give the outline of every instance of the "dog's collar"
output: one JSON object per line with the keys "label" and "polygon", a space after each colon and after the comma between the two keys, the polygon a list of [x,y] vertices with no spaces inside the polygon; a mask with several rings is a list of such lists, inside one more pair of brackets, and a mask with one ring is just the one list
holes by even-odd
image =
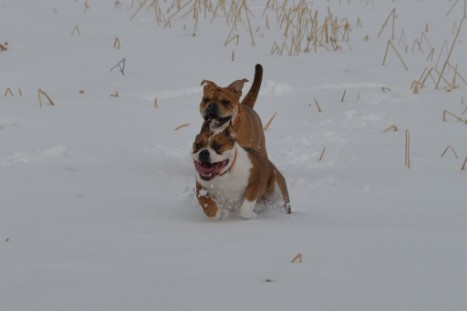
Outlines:
{"label": "dog's collar", "polygon": [[231,173],[230,172],[232,169],[236,161],[237,157],[238,150],[236,149],[239,148],[235,145],[234,155],[232,161],[230,163],[229,167],[222,173],[217,176],[222,176],[227,173]]}

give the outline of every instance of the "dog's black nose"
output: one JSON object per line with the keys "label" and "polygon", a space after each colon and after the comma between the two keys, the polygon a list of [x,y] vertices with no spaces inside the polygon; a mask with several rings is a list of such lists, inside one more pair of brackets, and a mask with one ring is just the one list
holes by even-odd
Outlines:
{"label": "dog's black nose", "polygon": [[199,154],[199,161],[202,162],[209,162],[209,159],[210,155],[208,150],[206,149],[202,150]]}
{"label": "dog's black nose", "polygon": [[218,108],[217,104],[213,103],[210,103],[207,108],[206,111],[208,116],[209,115],[213,115],[217,116],[218,114]]}

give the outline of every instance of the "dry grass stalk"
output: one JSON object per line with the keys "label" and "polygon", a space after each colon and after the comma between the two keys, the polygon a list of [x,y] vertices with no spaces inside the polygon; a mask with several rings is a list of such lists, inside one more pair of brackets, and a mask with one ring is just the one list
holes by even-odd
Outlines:
{"label": "dry grass stalk", "polygon": [[413,53],[416,46],[418,46],[418,51],[423,53],[423,50],[421,46],[421,42],[417,39],[415,39],[412,45],[412,53]]}
{"label": "dry grass stalk", "polygon": [[[459,72],[457,68],[457,63],[455,67],[453,67],[449,62],[448,65],[454,72],[454,75],[453,80],[455,81],[456,76],[460,78],[467,87],[467,82],[464,78]],[[455,87],[455,84],[454,85]]]}
{"label": "dry grass stalk", "polygon": [[119,95],[118,91],[115,91],[113,94],[112,92],[110,96],[113,97],[119,97]]}
{"label": "dry grass stalk", "polygon": [[120,6],[123,4],[118,0],[116,0],[114,4],[114,9],[120,9]]}
{"label": "dry grass stalk", "polygon": [[314,98],[314,102],[319,113],[320,112],[321,114],[322,111],[320,106],[316,98]]}
{"label": "dry grass stalk", "polygon": [[[438,76],[440,80],[443,80],[446,85],[449,91],[450,90],[451,90],[455,88],[455,85],[452,85],[436,68],[433,68],[433,70]],[[436,89],[436,84],[435,87]]]}
{"label": "dry grass stalk", "polygon": [[0,43],[0,52],[3,52],[8,50],[7,44],[8,45],[6,42],[4,44]]}
{"label": "dry grass stalk", "polygon": [[456,115],[446,110],[444,110],[443,113],[443,121],[446,122],[447,120],[446,116],[448,115],[454,118],[458,121],[463,123],[467,123],[467,121]]}
{"label": "dry grass stalk", "polygon": [[130,18],[130,21],[132,21],[137,14],[143,9],[147,2],[147,0],[143,0],[142,2],[139,2],[139,5],[137,9],[134,13]]}
{"label": "dry grass stalk", "polygon": [[361,19],[359,18],[357,18],[356,25],[356,27],[357,29],[362,27]]}
{"label": "dry grass stalk", "polygon": [[55,105],[49,96],[46,92],[39,88],[37,94],[38,92],[39,106],[42,107],[42,96],[43,96],[47,99],[48,103],[50,106],[54,106]]}
{"label": "dry grass stalk", "polygon": [[466,157],[461,168],[461,171],[464,171],[466,169],[467,163],[467,157]]}
{"label": "dry grass stalk", "polygon": [[453,41],[447,57],[442,68],[439,78],[436,84],[435,88],[438,89],[440,81],[443,76],[445,70],[449,62],[451,56],[459,35],[462,28],[463,23],[466,18],[465,19],[465,15],[461,20],[461,21],[457,30],[455,37]]}
{"label": "dry grass stalk", "polygon": [[79,89],[79,94],[82,95],[86,94],[85,93],[85,92],[82,88],[80,91]]}
{"label": "dry grass stalk", "polygon": [[74,35],[75,34],[80,35],[80,31],[78,26],[76,25],[73,29],[70,35]]}
{"label": "dry grass stalk", "polygon": [[445,15],[445,16],[449,16],[449,15],[457,4],[458,4],[459,0],[456,0],[453,4],[449,10]]}
{"label": "dry grass stalk", "polygon": [[303,257],[302,253],[297,253],[297,254],[291,261],[291,263],[297,263],[295,262],[302,263],[303,259]]}
{"label": "dry grass stalk", "polygon": [[417,81],[413,81],[411,88],[412,89],[414,94],[419,94],[420,90],[420,88],[421,84]]}
{"label": "dry grass stalk", "polygon": [[277,114],[277,112],[274,112],[274,114],[272,116],[266,124],[263,129],[265,131],[267,131],[269,128],[272,122],[276,116]]}
{"label": "dry grass stalk", "polygon": [[391,131],[396,132],[398,131],[398,127],[396,125],[392,125],[390,126],[383,131],[383,132],[387,132]]}
{"label": "dry grass stalk", "polygon": [[[172,4],[168,10],[167,11],[168,14],[173,8],[176,8],[176,13],[180,11],[182,7],[182,5],[181,0],[174,0]],[[188,5],[187,3],[186,5]]]}
{"label": "dry grass stalk", "polygon": [[236,51],[232,50],[231,59],[232,62],[236,61],[235,60],[235,52]]}
{"label": "dry grass stalk", "polygon": [[152,0],[152,3],[148,6],[146,10],[149,10],[151,7],[154,8],[155,13],[156,17],[157,26],[160,26],[160,24],[164,24],[166,23],[166,19],[160,6],[158,0]]}
{"label": "dry grass stalk", "polygon": [[410,134],[408,130],[406,130],[405,133],[405,166],[408,168],[410,168],[411,164],[410,155]]}
{"label": "dry grass stalk", "polygon": [[374,0],[365,0],[364,8],[366,8],[371,3],[372,8],[374,11],[375,7]]}
{"label": "dry grass stalk", "polygon": [[389,49],[390,46],[396,54],[406,70],[408,70],[408,68],[406,64],[399,53],[395,47],[392,42],[392,40],[388,40],[387,48],[385,53],[383,61],[383,65],[385,65],[385,64]]}
{"label": "dry grass stalk", "polygon": [[432,48],[429,55],[428,56],[426,60],[427,61],[432,62],[434,57],[435,52],[435,48]]}
{"label": "dry grass stalk", "polygon": [[326,148],[324,147],[322,151],[318,160],[319,163],[324,157],[325,152]]}
{"label": "dry grass stalk", "polygon": [[418,80],[415,80],[419,82],[425,77],[425,75],[428,70],[428,69],[426,66],[425,68]]}
{"label": "dry grass stalk", "polygon": [[434,68],[430,68],[430,69],[425,68],[426,71],[424,71],[425,73],[425,75],[422,80],[421,84],[421,88],[425,87],[426,80],[430,77],[434,85],[436,82],[432,74],[432,72]]}
{"label": "dry grass stalk", "polygon": [[[453,74],[452,82],[451,84],[453,88],[454,88],[458,87],[456,85],[456,79],[458,71],[457,68],[457,63],[455,67],[455,68],[451,66],[451,67],[454,71],[454,76]],[[450,64],[449,65],[450,67]]]}
{"label": "dry grass stalk", "polygon": [[346,90],[344,90],[341,98],[341,101],[343,104],[344,100],[346,94]]}
{"label": "dry grass stalk", "polygon": [[377,37],[379,38],[381,35],[384,29],[392,17],[392,30],[391,39],[395,39],[394,31],[395,25],[395,20],[396,16],[395,7],[390,13],[383,24],[379,32]]}
{"label": "dry grass stalk", "polygon": [[444,157],[444,156],[447,152],[448,150],[452,150],[451,151],[454,155],[457,160],[458,158],[458,156],[454,149],[449,145],[445,148],[445,149],[440,156],[443,157]]}
{"label": "dry grass stalk", "polygon": [[20,89],[18,89],[18,93],[20,97],[21,96],[24,94],[22,94],[22,90]]}
{"label": "dry grass stalk", "polygon": [[86,0],[84,4],[84,14],[86,14],[87,10],[91,8],[90,7],[88,4],[88,0]]}
{"label": "dry grass stalk", "polygon": [[436,62],[435,67],[439,67],[438,66],[445,51],[446,55],[449,53],[448,43],[445,39],[441,48]]}
{"label": "dry grass stalk", "polygon": [[191,126],[190,125],[190,123],[184,123],[180,125],[175,128],[174,131],[177,131],[185,127]]}
{"label": "dry grass stalk", "polygon": [[232,27],[231,31],[226,39],[224,43],[224,47],[228,45],[231,42],[235,40],[236,40],[236,45],[238,45],[240,37],[238,34],[232,35],[234,30]]}
{"label": "dry grass stalk", "polygon": [[157,109],[159,108],[157,96],[154,100],[154,108]]}
{"label": "dry grass stalk", "polygon": [[[349,39],[352,28],[347,18],[340,19],[333,15],[329,7],[322,23],[319,22],[319,12],[312,10],[311,6],[307,1],[302,0],[295,2],[285,1],[281,6],[277,5],[277,1],[272,4],[269,0],[263,13],[266,17],[267,10],[273,10],[276,15],[279,28],[283,30],[284,41],[281,47],[287,47],[288,51],[287,55],[298,55],[302,52],[308,53],[314,51],[316,52],[318,48],[323,48],[329,51],[336,51],[342,49],[342,44],[344,41],[351,50]],[[271,54],[280,54],[277,48],[281,44],[274,43]]]}
{"label": "dry grass stalk", "polygon": [[265,17],[265,25],[266,29],[270,30],[269,19],[267,14]]}
{"label": "dry grass stalk", "polygon": [[[421,45],[424,42],[426,42],[430,50],[431,49],[433,48],[427,36],[426,37],[426,32],[422,32],[420,36],[420,37],[419,41]],[[428,26],[429,25],[425,26],[428,27]]]}
{"label": "dry grass stalk", "polygon": [[389,92],[392,90],[390,88],[386,86],[382,86],[381,89],[383,92]]}
{"label": "dry grass stalk", "polygon": [[406,29],[402,29],[397,46],[400,47],[401,43],[403,43],[403,47],[407,47],[406,41],[405,30]]}
{"label": "dry grass stalk", "polygon": [[113,47],[117,49],[120,49],[121,43],[120,45],[120,41],[118,37],[116,37],[114,41]]}
{"label": "dry grass stalk", "polygon": [[248,25],[248,27],[252,42],[252,46],[255,46],[255,42],[253,34],[251,25],[250,20],[249,14],[251,14],[251,13],[248,8],[246,4],[246,0],[243,0],[242,5],[243,9],[244,8],[247,21]]}
{"label": "dry grass stalk", "polygon": [[10,94],[10,96],[14,97],[14,95],[10,88],[7,88],[4,94],[4,98],[5,97],[9,96],[7,95]]}

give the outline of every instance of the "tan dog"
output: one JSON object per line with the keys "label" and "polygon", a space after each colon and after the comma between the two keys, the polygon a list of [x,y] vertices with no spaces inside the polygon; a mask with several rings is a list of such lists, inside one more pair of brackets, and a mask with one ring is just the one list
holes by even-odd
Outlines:
{"label": "tan dog", "polygon": [[290,214],[291,210],[286,182],[284,178],[271,161],[260,155],[254,148],[243,148],[237,142],[231,128],[229,127],[218,133],[213,133],[208,129],[203,130],[197,136],[193,145],[192,157],[197,171],[196,180],[196,196],[200,205],[208,217],[220,218],[221,213],[218,205],[231,209],[239,209],[240,218],[249,219],[255,218],[256,214],[253,209],[258,201],[281,201],[286,213]]}
{"label": "tan dog", "polygon": [[263,127],[262,123],[258,115],[253,109],[261,85],[263,70],[262,65],[258,64],[255,67],[255,76],[252,86],[241,103],[240,100],[244,83],[249,81],[246,79],[240,80],[236,80],[226,87],[220,87],[211,81],[203,80],[201,85],[204,85],[203,96],[200,105],[200,112],[204,119],[203,130],[207,127],[214,133],[218,133],[231,126],[236,137],[237,142],[243,147],[248,147],[256,149],[260,155],[267,157]]}

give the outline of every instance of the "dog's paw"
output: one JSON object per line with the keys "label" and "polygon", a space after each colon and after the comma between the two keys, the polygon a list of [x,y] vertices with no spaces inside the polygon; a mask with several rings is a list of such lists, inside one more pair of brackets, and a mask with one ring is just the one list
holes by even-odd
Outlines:
{"label": "dog's paw", "polygon": [[257,218],[257,214],[253,211],[244,211],[240,210],[239,216],[241,216],[239,217],[246,220],[250,219],[254,219]]}
{"label": "dog's paw", "polygon": [[211,214],[207,215],[209,220],[213,220],[214,221],[218,220],[222,218],[222,213],[220,209],[219,208],[216,212]]}
{"label": "dog's paw", "polygon": [[239,212],[239,216],[243,219],[253,219],[257,218],[257,214],[253,211],[254,207],[255,207],[256,201],[251,201],[245,200],[240,208]]}

